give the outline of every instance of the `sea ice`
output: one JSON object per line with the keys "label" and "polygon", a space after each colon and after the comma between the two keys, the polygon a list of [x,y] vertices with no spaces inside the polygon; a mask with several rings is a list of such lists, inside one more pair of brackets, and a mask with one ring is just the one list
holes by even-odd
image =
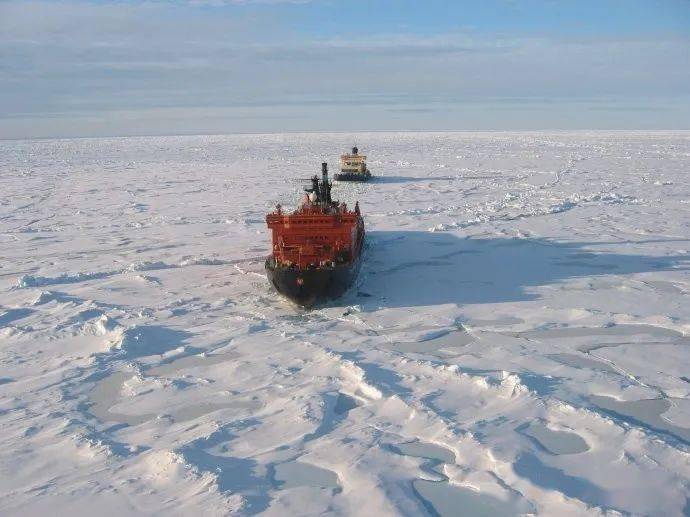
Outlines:
{"label": "sea ice", "polygon": [[[689,506],[690,293],[690,133],[686,132],[585,132],[296,134],[68,139],[0,142],[0,513],[4,515],[184,514],[491,515],[687,515]],[[305,312],[280,298],[265,279],[263,262],[271,247],[263,216],[276,205],[294,206],[306,177],[356,143],[368,153],[375,176],[369,184],[335,184],[333,196],[351,204],[358,200],[366,220],[367,244],[358,283],[342,298]]]}

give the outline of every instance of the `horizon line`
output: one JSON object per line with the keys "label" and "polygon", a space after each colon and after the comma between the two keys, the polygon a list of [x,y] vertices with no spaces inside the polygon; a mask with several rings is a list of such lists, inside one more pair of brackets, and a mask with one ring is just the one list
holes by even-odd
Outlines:
{"label": "horizon line", "polygon": [[0,137],[0,142],[22,141],[69,140],[78,139],[135,138],[180,137],[217,136],[267,136],[291,134],[335,134],[333,135],[356,133],[407,133],[411,134],[436,133],[521,133],[525,134],[534,133],[681,133],[690,132],[690,126],[686,128],[659,128],[651,129],[637,128],[633,129],[627,128],[612,128],[606,129],[596,128],[586,129],[582,128],[576,129],[555,128],[533,129],[402,129],[393,130],[387,129],[328,130],[330,131],[312,130],[249,131],[196,132],[182,133],[136,134],[82,135],[62,136],[42,136]]}

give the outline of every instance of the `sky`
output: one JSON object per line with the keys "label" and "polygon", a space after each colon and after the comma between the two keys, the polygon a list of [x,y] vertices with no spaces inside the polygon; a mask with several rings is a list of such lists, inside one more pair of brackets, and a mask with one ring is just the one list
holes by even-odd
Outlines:
{"label": "sky", "polygon": [[417,130],[690,129],[690,0],[417,0],[119,0],[0,0],[0,138],[239,133],[298,131]]}

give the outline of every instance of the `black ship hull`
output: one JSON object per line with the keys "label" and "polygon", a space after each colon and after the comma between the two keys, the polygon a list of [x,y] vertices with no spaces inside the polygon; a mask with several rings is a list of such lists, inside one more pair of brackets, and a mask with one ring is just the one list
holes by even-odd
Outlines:
{"label": "black ship hull", "polygon": [[371,172],[367,171],[364,173],[341,173],[335,174],[335,180],[340,181],[360,182],[364,182],[368,181],[372,177]]}
{"label": "black ship hull", "polygon": [[353,283],[359,271],[361,264],[361,255],[352,262],[328,267],[321,267],[303,270],[289,267],[276,266],[274,259],[271,255],[266,261],[265,266],[268,278],[278,292],[300,306],[309,308],[318,303],[331,299],[337,298],[343,295]]}

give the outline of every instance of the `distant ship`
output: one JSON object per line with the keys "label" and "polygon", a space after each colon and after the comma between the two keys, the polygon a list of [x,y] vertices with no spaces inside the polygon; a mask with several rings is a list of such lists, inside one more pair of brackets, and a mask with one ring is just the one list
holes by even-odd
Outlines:
{"label": "distant ship", "polygon": [[311,180],[311,188],[305,189],[306,194],[302,203],[293,213],[285,214],[279,204],[276,210],[266,216],[266,222],[272,233],[272,252],[265,262],[267,277],[277,291],[299,305],[309,307],[320,301],[341,296],[351,285],[359,270],[365,235],[364,222],[357,202],[353,210],[349,210],[346,204],[331,199],[332,184],[328,178],[327,163],[322,163],[322,180],[315,175]]}
{"label": "distant ship", "polygon": [[335,179],[338,181],[368,181],[372,176],[370,171],[368,170],[366,162],[366,156],[358,154],[358,148],[353,146],[351,154],[342,154],[340,160],[341,168],[341,172],[335,175]]}

